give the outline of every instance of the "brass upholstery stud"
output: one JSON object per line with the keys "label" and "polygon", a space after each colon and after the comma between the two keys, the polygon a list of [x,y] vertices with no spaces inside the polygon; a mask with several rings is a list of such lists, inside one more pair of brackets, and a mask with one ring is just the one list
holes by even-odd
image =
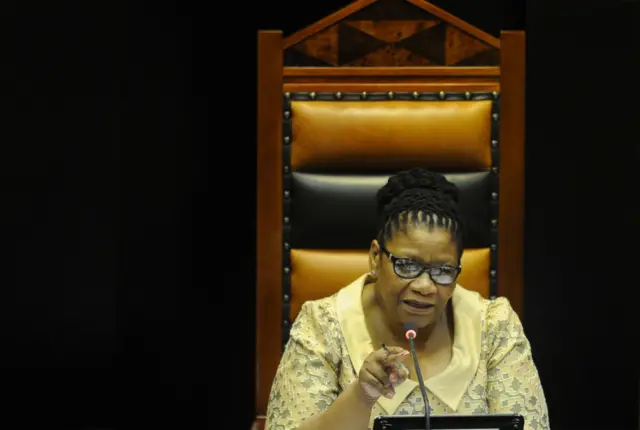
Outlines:
{"label": "brass upholstery stud", "polygon": [[284,248],[287,250],[291,249],[290,248],[290,244],[288,242],[284,242]]}
{"label": "brass upholstery stud", "polygon": [[389,99],[393,99],[394,97],[394,93],[390,91],[389,93],[388,91],[388,95],[387,93]]}
{"label": "brass upholstery stud", "polygon": [[492,200],[497,200],[498,198],[498,193],[494,192],[491,194]]}
{"label": "brass upholstery stud", "polygon": [[283,322],[284,326],[288,326],[289,324],[288,320],[284,320]]}
{"label": "brass upholstery stud", "polygon": [[498,141],[496,140],[492,140],[491,145],[493,148],[497,148],[498,144]]}
{"label": "brass upholstery stud", "polygon": [[490,248],[492,252],[495,252],[497,249],[497,245],[495,244],[491,244]]}
{"label": "brass upholstery stud", "polygon": [[366,91],[363,91],[361,95],[362,99],[366,99],[368,95]]}
{"label": "brass upholstery stud", "polygon": [[290,221],[289,217],[284,217],[284,223],[287,224],[290,222]]}
{"label": "brass upholstery stud", "polygon": [[291,97],[291,93],[289,92],[285,92],[285,97],[288,99],[292,98]]}
{"label": "brass upholstery stud", "polygon": [[285,119],[289,119],[291,114],[290,115],[290,111],[285,111],[284,114]]}
{"label": "brass upholstery stud", "polygon": [[498,92],[494,91],[493,94],[492,92],[494,100],[497,100],[498,98]]}
{"label": "brass upholstery stud", "polygon": [[290,169],[289,166],[284,166],[284,171],[285,173],[289,173]]}
{"label": "brass upholstery stud", "polygon": [[284,138],[284,142],[285,144],[289,144],[290,142],[290,138],[289,136],[285,136]]}
{"label": "brass upholstery stud", "polygon": [[284,191],[284,196],[285,198],[289,198],[290,196],[290,192],[287,190]]}
{"label": "brass upholstery stud", "polygon": [[497,174],[498,172],[498,167],[495,167],[495,166],[491,168],[492,173]]}
{"label": "brass upholstery stud", "polygon": [[471,93],[469,92],[465,92],[465,96],[466,100],[470,100],[471,98]]}
{"label": "brass upholstery stud", "polygon": [[412,97],[417,100],[419,97],[419,93],[415,91],[412,93]]}
{"label": "brass upholstery stud", "polygon": [[339,100],[342,98],[342,93],[340,92],[336,92],[335,94],[335,98]]}
{"label": "brass upholstery stud", "polygon": [[440,91],[439,96],[441,100],[444,100],[446,97],[446,95],[444,91]]}
{"label": "brass upholstery stud", "polygon": [[288,267],[284,267],[284,272],[285,274],[289,274],[290,272],[290,268]]}
{"label": "brass upholstery stud", "polygon": [[497,113],[494,113],[492,116],[492,118],[496,121],[497,121],[499,117]]}
{"label": "brass upholstery stud", "polygon": [[490,276],[493,278],[495,278],[496,274],[497,274],[496,270],[491,270],[490,272]]}
{"label": "brass upholstery stud", "polygon": [[313,92],[309,93],[309,95],[310,99],[314,100],[316,97],[316,93],[314,92]]}
{"label": "brass upholstery stud", "polygon": [[497,227],[497,221],[498,220],[495,219],[491,220],[492,227]]}
{"label": "brass upholstery stud", "polygon": [[284,298],[283,296],[285,302],[289,302],[290,297],[289,296],[288,294],[284,294]]}

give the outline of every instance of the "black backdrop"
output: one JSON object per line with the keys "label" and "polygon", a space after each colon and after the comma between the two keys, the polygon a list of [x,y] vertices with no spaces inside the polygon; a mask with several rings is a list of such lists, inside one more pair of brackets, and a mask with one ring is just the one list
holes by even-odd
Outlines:
{"label": "black backdrop", "polygon": [[[313,3],[297,2],[200,4],[184,2],[109,4],[20,3],[20,10],[7,1],[2,6],[13,33],[2,39],[3,117],[0,135],[2,206],[0,213],[0,293],[3,426],[14,429],[53,428],[113,429],[136,428],[222,428],[222,422],[235,422],[231,428],[248,429],[253,413],[255,242],[255,45],[257,28],[279,28],[290,34],[347,3],[333,0]],[[636,167],[640,161],[636,126],[639,66],[637,34],[639,3],[631,1],[549,2],[440,0],[433,3],[495,35],[503,28],[528,30],[526,205],[526,285],[524,322],[547,393],[553,429],[595,428],[628,429],[638,428],[637,278],[634,274],[639,215]]]}

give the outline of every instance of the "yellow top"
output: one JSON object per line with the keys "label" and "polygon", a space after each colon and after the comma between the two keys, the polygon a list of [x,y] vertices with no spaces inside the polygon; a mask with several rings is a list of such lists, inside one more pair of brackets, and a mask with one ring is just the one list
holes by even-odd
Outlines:
{"label": "yellow top", "polygon": [[[550,429],[546,401],[537,370],[532,358],[530,346],[519,318],[505,297],[489,300],[458,285],[453,293],[454,336],[451,362],[444,371],[426,380],[425,384],[433,414],[517,413],[525,417],[525,429],[538,430]],[[362,304],[362,291],[368,276],[364,275],[332,296],[305,303],[291,328],[290,337],[272,385],[267,414],[266,430],[295,430],[302,421],[327,409],[340,393],[356,379],[364,359],[375,349],[367,329]],[[369,428],[372,428],[374,418],[379,415],[424,415],[424,404],[417,381],[408,379],[395,388],[396,394],[393,399],[379,398],[372,411]]]}

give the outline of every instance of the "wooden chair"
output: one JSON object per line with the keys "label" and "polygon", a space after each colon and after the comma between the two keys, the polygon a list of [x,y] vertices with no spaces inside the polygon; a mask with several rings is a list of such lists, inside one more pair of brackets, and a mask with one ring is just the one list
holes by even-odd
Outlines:
{"label": "wooden chair", "polygon": [[524,160],[524,61],[525,38],[523,32],[503,32],[499,40],[422,0],[359,0],[285,39],[280,31],[259,31],[258,98],[257,307],[256,427],[263,426],[271,386],[291,324],[304,301],[328,296],[368,271],[367,251],[375,234],[375,192],[391,174],[417,165],[442,172],[461,188],[461,206],[468,228],[460,284],[486,296],[505,295],[521,315],[523,280]]}

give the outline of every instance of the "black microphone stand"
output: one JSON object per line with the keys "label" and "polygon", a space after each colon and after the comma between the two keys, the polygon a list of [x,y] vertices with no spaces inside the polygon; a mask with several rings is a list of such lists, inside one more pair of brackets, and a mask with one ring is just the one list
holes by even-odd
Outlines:
{"label": "black microphone stand", "polygon": [[412,331],[416,332],[414,328],[410,328],[404,327],[407,332],[407,337],[409,341],[412,355],[416,372],[418,379],[421,392],[425,405],[425,430],[431,430],[430,423],[430,406],[426,390],[422,376],[415,348],[414,339],[415,335],[407,330],[412,330]]}

